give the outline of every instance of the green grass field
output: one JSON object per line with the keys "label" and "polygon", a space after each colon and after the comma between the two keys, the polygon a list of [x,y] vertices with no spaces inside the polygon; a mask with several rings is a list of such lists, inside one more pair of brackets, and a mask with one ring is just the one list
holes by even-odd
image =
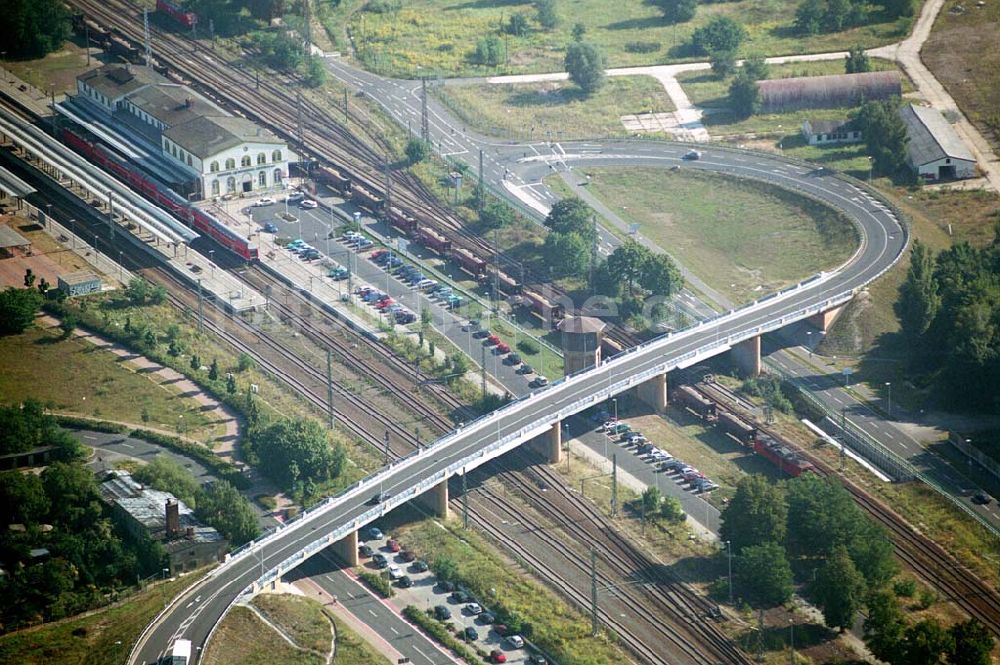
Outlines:
{"label": "green grass field", "polygon": [[[829,35],[803,36],[791,29],[797,2],[778,0],[744,0],[728,3],[701,4],[693,21],[676,26],[667,24],[654,6],[641,0],[558,0],[556,4],[560,22],[551,32],[538,25],[532,4],[527,0],[510,0],[503,2],[468,2],[464,0],[409,0],[399,10],[380,13],[358,10],[367,3],[362,0],[345,0],[334,10],[338,44],[345,45],[344,24],[348,26],[358,55],[370,69],[405,76],[479,76],[507,73],[558,71],[562,70],[565,45],[572,40],[571,31],[577,21],[586,26],[586,38],[604,50],[610,67],[656,64],[685,57],[683,46],[689,42],[692,31],[719,15],[730,16],[747,27],[749,36],[743,50],[773,55],[844,50],[851,44],[871,46],[897,41],[908,30],[908,21],[878,23]],[[528,17],[529,29],[526,35],[505,39],[506,62],[496,69],[473,64],[469,58],[479,38],[495,32],[516,12]],[[635,43],[642,43],[647,46],[636,50]]]}
{"label": "green grass field", "polygon": [[588,188],[610,208],[618,212],[626,221],[639,224],[641,233],[674,256],[709,285],[738,303],[750,301],[817,272],[840,264],[850,256],[857,243],[853,227],[836,213],[809,200],[770,186],[688,170],[672,171],[657,169],[600,169],[587,169],[591,179]]}
{"label": "green grass field", "polygon": [[137,594],[126,603],[65,620],[10,634],[0,637],[0,662],[22,665],[107,665],[111,663],[124,663],[129,650],[147,624],[163,609],[165,601],[197,582],[201,575],[194,574],[157,584]]}
{"label": "green grass field", "polygon": [[674,110],[674,106],[660,83],[651,77],[609,77],[604,85],[594,96],[584,97],[575,85],[567,81],[541,83],[452,85],[435,88],[436,93],[462,120],[471,126],[494,135],[525,140],[588,138],[627,134],[619,118],[627,114],[660,113]]}
{"label": "green grass field", "polygon": [[238,606],[233,608],[221,623],[212,641],[208,644],[200,661],[206,665],[227,665],[231,663],[240,663],[246,665],[271,665],[278,662],[284,665],[322,665],[326,660],[315,654],[296,649],[281,637],[248,608]]}
{"label": "green grass field", "polygon": [[30,396],[52,406],[52,410],[138,424],[143,424],[143,413],[148,415],[148,426],[173,429],[182,415],[187,426],[186,436],[203,439],[225,432],[203,415],[199,404],[192,399],[180,396],[179,392],[135,371],[111,353],[76,338],[63,340],[59,331],[32,329],[21,335],[0,337],[0,402],[11,404]]}

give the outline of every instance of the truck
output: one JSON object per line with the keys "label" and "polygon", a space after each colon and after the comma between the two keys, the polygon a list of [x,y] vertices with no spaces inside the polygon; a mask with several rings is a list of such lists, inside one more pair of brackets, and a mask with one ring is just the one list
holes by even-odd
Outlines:
{"label": "truck", "polygon": [[169,657],[166,662],[167,665],[189,665],[191,661],[192,644],[190,640],[178,639],[174,643],[171,649]]}

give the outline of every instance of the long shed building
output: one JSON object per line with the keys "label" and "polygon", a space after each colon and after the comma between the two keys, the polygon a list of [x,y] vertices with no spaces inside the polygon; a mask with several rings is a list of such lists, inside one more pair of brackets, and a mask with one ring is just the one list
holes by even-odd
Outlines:
{"label": "long shed building", "polygon": [[901,95],[902,89],[900,75],[895,71],[787,78],[757,81],[761,96],[761,104],[763,112],[777,112],[811,108],[854,107],[865,101],[879,100]]}
{"label": "long shed building", "polygon": [[976,162],[974,157],[942,114],[933,108],[909,104],[901,107],[899,113],[906,126],[909,141],[907,147],[907,161],[923,180],[945,180],[961,178],[973,178],[976,174]]}

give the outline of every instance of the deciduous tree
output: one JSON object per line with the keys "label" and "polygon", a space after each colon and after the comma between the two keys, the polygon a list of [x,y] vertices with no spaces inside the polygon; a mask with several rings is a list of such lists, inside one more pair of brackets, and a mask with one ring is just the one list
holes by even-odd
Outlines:
{"label": "deciduous tree", "polygon": [[543,224],[552,231],[563,234],[576,233],[591,244],[596,238],[596,230],[594,222],[594,212],[583,200],[575,196],[571,196],[561,200],[553,205]]}
{"label": "deciduous tree", "polygon": [[38,58],[60,48],[70,35],[69,13],[65,4],[59,0],[7,0],[4,4],[4,14],[5,36],[4,47],[9,57],[24,58]]}
{"label": "deciduous tree", "polygon": [[691,20],[695,15],[698,2],[695,0],[653,0],[653,3],[662,11],[666,21],[673,24],[686,22]]}
{"label": "deciduous tree", "polygon": [[595,92],[603,85],[605,78],[605,58],[597,46],[588,42],[573,42],[567,48],[564,64],[571,80],[579,86],[585,94],[589,95]]}
{"label": "deciduous tree", "polygon": [[862,46],[855,46],[850,48],[848,56],[845,62],[845,72],[849,74],[854,73],[862,73],[871,71],[871,63],[869,57]]}
{"label": "deciduous tree", "polygon": [[756,81],[746,72],[741,70],[730,85],[728,99],[730,108],[739,118],[747,118],[759,112],[761,104],[761,95]]}
{"label": "deciduous tree", "polygon": [[260,532],[255,514],[248,500],[226,481],[220,479],[210,484],[199,493],[197,516],[207,524],[215,528],[234,545],[240,545],[256,537]]}
{"label": "deciduous tree", "polygon": [[899,320],[902,334],[906,337],[909,344],[922,346],[923,337],[933,322],[941,304],[941,299],[934,273],[934,259],[932,251],[919,240],[914,240],[910,256],[910,264],[905,281],[900,287],[899,297],[893,307]]}
{"label": "deciduous tree", "polygon": [[706,54],[725,51],[736,53],[747,35],[745,28],[727,16],[717,16],[704,26],[695,30],[692,36],[692,44],[697,51]]}
{"label": "deciduous tree", "polygon": [[757,545],[745,547],[734,562],[734,574],[736,578],[738,593],[755,607],[768,608],[783,604],[791,597],[793,590],[793,579],[792,572],[783,547],[775,543],[765,543]]}
{"label": "deciduous tree", "polygon": [[951,665],[991,665],[991,654],[994,647],[994,639],[990,631],[975,618],[954,624],[949,629],[953,644],[947,655],[947,662]]}
{"label": "deciduous tree", "polygon": [[813,587],[815,595],[822,610],[826,624],[833,628],[837,628],[842,632],[853,625],[858,610],[863,606],[866,589],[865,579],[853,564],[846,547],[839,545],[834,550],[824,566],[820,569]]}
{"label": "deciduous tree", "polygon": [[785,494],[782,488],[760,475],[751,475],[743,478],[739,481],[735,495],[721,514],[720,540],[730,541],[734,552],[739,553],[743,548],[768,543],[784,543],[786,534],[788,511]]}
{"label": "deciduous tree", "polygon": [[882,661],[894,663],[894,658],[899,652],[899,646],[906,628],[906,622],[895,595],[888,589],[882,588],[870,592],[866,600],[868,615],[864,622],[864,640],[866,645],[875,657]]}
{"label": "deciduous tree", "polygon": [[566,233],[552,232],[546,236],[542,252],[553,276],[557,278],[582,275],[589,265],[590,261],[590,246],[585,239],[575,232]]}
{"label": "deciduous tree", "polygon": [[872,157],[875,169],[881,174],[890,176],[899,173],[905,166],[908,138],[905,125],[898,112],[899,101],[897,97],[886,100],[866,102],[856,115],[866,143],[868,154]]}
{"label": "deciduous tree", "polygon": [[43,296],[36,290],[31,288],[19,289],[12,287],[0,292],[0,334],[17,334],[22,332],[32,325],[35,317],[43,301]]}

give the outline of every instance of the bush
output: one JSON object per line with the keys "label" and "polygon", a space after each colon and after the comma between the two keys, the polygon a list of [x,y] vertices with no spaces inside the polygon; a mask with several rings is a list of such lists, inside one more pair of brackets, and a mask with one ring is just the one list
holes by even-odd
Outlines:
{"label": "bush", "polygon": [[231,483],[238,488],[243,489],[249,486],[249,481],[236,467],[213,454],[211,450],[201,445],[186,441],[179,438],[143,429],[135,429],[129,432],[128,436],[145,440],[159,445],[196,460],[210,470],[212,474]]}
{"label": "bush", "polygon": [[405,153],[409,162],[415,164],[423,161],[429,157],[431,153],[431,145],[428,141],[417,138],[409,140],[405,148]]}
{"label": "bush", "polygon": [[383,575],[366,571],[359,573],[359,578],[370,588],[384,598],[390,598],[395,594],[387,575]]}
{"label": "bush", "polygon": [[481,665],[481,661],[477,654],[460,641],[440,622],[411,604],[403,609],[403,615],[407,620],[416,625],[438,642],[471,665]]}
{"label": "bush", "polygon": [[538,355],[541,351],[541,346],[536,340],[524,338],[518,341],[516,347],[522,352],[527,355]]}
{"label": "bush", "polygon": [[630,41],[624,44],[624,51],[631,53],[651,53],[659,51],[663,45],[659,42]]}
{"label": "bush", "polygon": [[84,429],[107,433],[126,433],[130,429],[125,425],[97,420],[93,420],[72,416],[53,416],[59,425],[66,428],[79,429]]}

